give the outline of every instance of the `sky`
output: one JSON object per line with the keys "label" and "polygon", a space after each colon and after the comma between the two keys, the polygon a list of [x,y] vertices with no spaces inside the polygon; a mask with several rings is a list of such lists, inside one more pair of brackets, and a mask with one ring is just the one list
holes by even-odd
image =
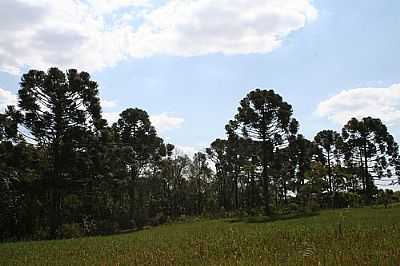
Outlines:
{"label": "sky", "polygon": [[293,106],[294,115],[300,122],[300,132],[310,139],[321,129],[339,129],[352,117],[372,116],[381,118],[388,126],[395,138],[400,141],[400,18],[400,1],[392,0],[167,0],[0,0],[0,111],[8,104],[15,103],[21,75],[31,68],[45,70],[53,66],[63,69],[73,68],[90,73],[99,84],[104,116],[112,123],[121,111],[129,107],[139,107],[148,112],[160,135],[183,151],[189,153],[204,149],[215,139],[225,137],[224,126],[235,114],[240,100],[254,88],[273,89]]}

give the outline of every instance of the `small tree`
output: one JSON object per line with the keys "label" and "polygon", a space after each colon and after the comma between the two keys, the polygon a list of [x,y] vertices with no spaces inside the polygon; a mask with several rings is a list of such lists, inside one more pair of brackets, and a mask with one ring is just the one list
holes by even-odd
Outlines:
{"label": "small tree", "polygon": [[208,165],[207,158],[206,154],[201,152],[197,152],[194,156],[192,164],[190,167],[190,177],[193,187],[194,187],[195,209],[196,214],[201,215],[204,210],[204,205],[206,198],[207,186],[212,172]]}
{"label": "small tree", "polygon": [[[302,194],[304,202],[308,204],[310,206],[314,200],[319,200],[321,197],[323,192],[328,188],[329,184],[325,179],[328,171],[327,167],[319,162],[313,162],[310,169],[305,173],[305,178],[306,176],[307,181],[302,187]],[[307,207],[307,204],[305,204],[304,207]]]}

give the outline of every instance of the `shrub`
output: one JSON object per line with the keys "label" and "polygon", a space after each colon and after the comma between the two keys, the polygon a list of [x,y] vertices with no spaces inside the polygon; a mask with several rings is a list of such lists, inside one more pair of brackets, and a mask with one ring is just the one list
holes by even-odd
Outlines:
{"label": "shrub", "polygon": [[133,228],[131,227],[135,227],[135,225],[134,221],[131,220],[130,215],[128,212],[122,212],[114,219],[116,220],[118,224],[120,229],[123,230],[127,230]]}
{"label": "shrub", "polygon": [[349,193],[345,193],[344,197],[345,197],[347,205],[351,207],[360,207],[361,205],[361,196],[357,193],[351,192],[347,192]]}
{"label": "shrub", "polygon": [[50,231],[49,227],[40,227],[39,229],[35,231],[32,237],[32,240],[42,240],[49,239],[50,237],[49,231]]}
{"label": "shrub", "polygon": [[71,238],[78,238],[83,236],[83,231],[79,223],[72,223],[70,224],[63,224],[62,227],[63,237],[68,239]]}
{"label": "shrub", "polygon": [[307,213],[311,213],[320,211],[321,207],[319,203],[317,201],[311,200],[307,203],[307,205],[305,211]]}
{"label": "shrub", "polygon": [[83,233],[86,235],[95,235],[96,233],[96,225],[95,221],[91,217],[85,216],[83,218]]}
{"label": "shrub", "polygon": [[300,205],[294,202],[292,202],[288,204],[287,207],[288,211],[291,213],[296,213],[301,212],[302,208]]}
{"label": "shrub", "polygon": [[100,220],[99,222],[98,220],[96,224],[97,234],[104,235],[112,234],[118,231],[119,230],[119,226],[117,222],[110,220]]}
{"label": "shrub", "polygon": [[167,219],[165,215],[161,212],[162,213],[157,213],[154,217],[150,218],[150,225],[153,226],[157,226],[162,224],[166,222]]}

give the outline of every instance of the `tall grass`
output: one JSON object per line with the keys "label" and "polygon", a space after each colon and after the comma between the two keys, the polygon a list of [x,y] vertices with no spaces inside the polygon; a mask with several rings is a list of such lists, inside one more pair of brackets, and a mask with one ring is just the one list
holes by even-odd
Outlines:
{"label": "tall grass", "polygon": [[317,216],[272,221],[261,218],[238,220],[227,219],[223,220],[205,220],[189,223],[166,225],[132,234],[58,241],[30,242],[0,244],[0,265],[386,265],[400,265],[400,205],[389,209],[379,208],[366,208],[331,211],[326,211]]}

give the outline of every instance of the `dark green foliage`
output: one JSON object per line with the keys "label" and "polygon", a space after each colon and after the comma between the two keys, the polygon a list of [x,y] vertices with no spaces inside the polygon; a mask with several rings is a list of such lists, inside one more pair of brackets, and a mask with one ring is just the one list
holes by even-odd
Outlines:
{"label": "dark green foliage", "polygon": [[[127,175],[124,180],[125,182],[125,189],[129,198],[129,211],[131,215],[131,220],[134,221],[136,226],[141,227],[144,225],[146,218],[142,208],[144,203],[144,191],[138,189],[139,185],[147,182],[143,177],[148,168],[157,167],[151,164],[157,164],[166,153],[166,149],[162,139],[158,137],[154,128],[151,124],[148,114],[144,110],[130,108],[124,111],[120,114],[120,118],[117,123],[113,125],[119,137],[118,141],[121,146],[121,151],[124,163],[127,170]],[[171,146],[167,146],[172,152]]]}
{"label": "dark green foliage", "polygon": [[9,106],[4,114],[0,114],[0,240],[74,238],[90,235],[103,235],[140,229],[148,225],[156,226],[174,220],[185,220],[194,216],[226,217],[268,214],[270,220],[284,217],[301,216],[303,212],[313,215],[321,208],[357,207],[362,205],[361,194],[370,203],[374,202],[389,207],[392,202],[400,201],[398,193],[387,191],[378,191],[374,184],[374,178],[390,178],[399,174],[398,146],[379,119],[352,120],[344,127],[342,136],[331,130],[320,131],[312,142],[298,132],[299,124],[292,116],[293,108],[272,90],[253,90],[241,101],[235,118],[226,125],[227,139],[216,139],[205,152],[197,152],[192,159],[176,151],[174,145],[165,143],[157,134],[146,111],[136,108],[128,108],[121,113],[118,121],[110,127],[102,118],[97,86],[88,73],[70,70],[65,73],[52,67],[47,72],[32,70],[23,75],[19,92],[19,107]]}
{"label": "dark green foliage", "polygon": [[27,129],[43,155],[44,167],[39,173],[46,187],[49,207],[47,207],[51,237],[55,238],[62,233],[64,199],[65,195],[72,192],[71,190],[80,185],[81,179],[77,176],[81,165],[78,165],[82,155],[82,151],[88,148],[88,141],[91,137],[102,124],[100,102],[98,96],[97,82],[91,81],[89,73],[70,70],[65,73],[55,68],[51,68],[47,72],[32,70],[23,75],[19,92],[19,106],[24,114],[22,125]]}
{"label": "dark green foliage", "polygon": [[376,119],[369,117],[359,120],[353,118],[344,126],[342,134],[346,144],[346,159],[350,162],[352,169],[358,169],[357,174],[360,176],[366,202],[371,203],[373,199],[373,194],[377,192],[374,183],[374,179],[389,178],[395,176],[399,177],[400,171],[400,166],[398,146],[394,139],[380,119]]}
{"label": "dark green foliage", "polygon": [[337,186],[335,186],[333,178],[332,169],[335,165],[340,164],[341,154],[340,149],[342,145],[342,140],[340,134],[334,131],[330,130],[323,130],[316,135],[314,139],[315,143],[320,147],[324,156],[324,160],[328,168],[328,176],[329,188],[330,192],[337,191]]}
{"label": "dark green foliage", "polygon": [[282,145],[287,141],[289,134],[294,134],[297,130],[298,124],[296,120],[292,119],[292,106],[283,101],[282,97],[271,90],[264,90],[256,89],[248,94],[240,103],[235,120],[230,122],[227,128],[229,135],[229,131],[236,131],[245,138],[249,138],[260,143],[258,156],[262,167],[262,181],[265,210],[267,215],[271,214],[270,206],[271,202],[271,170],[274,153],[276,148]]}

